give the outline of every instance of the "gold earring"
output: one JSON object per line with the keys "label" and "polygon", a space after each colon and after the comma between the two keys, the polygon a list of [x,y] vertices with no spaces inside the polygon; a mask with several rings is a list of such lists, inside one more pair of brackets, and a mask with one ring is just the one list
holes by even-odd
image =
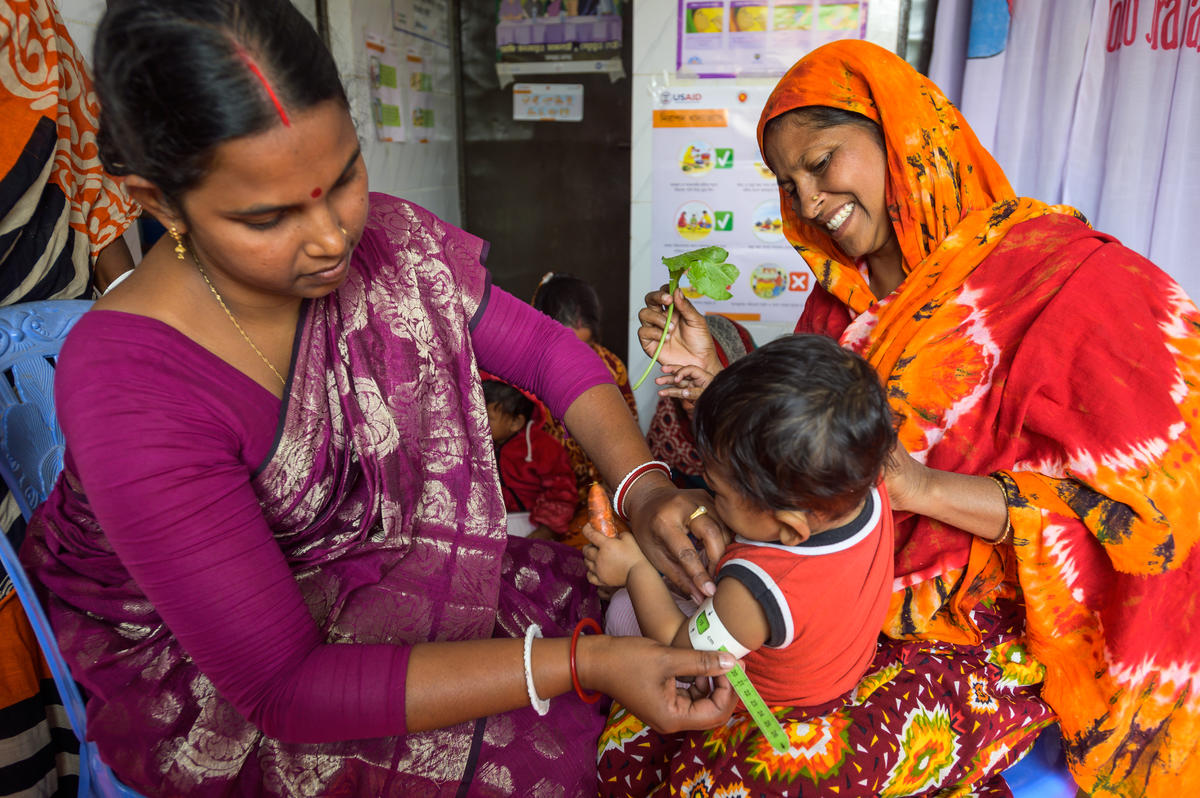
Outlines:
{"label": "gold earring", "polygon": [[181,261],[185,260],[187,249],[182,239],[182,236],[173,224],[169,229],[169,234],[176,243],[174,249],[177,259]]}

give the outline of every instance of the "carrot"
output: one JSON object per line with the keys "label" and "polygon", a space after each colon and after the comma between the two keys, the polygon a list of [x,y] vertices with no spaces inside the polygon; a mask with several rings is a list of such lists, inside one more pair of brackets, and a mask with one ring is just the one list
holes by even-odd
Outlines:
{"label": "carrot", "polygon": [[613,508],[602,485],[598,482],[593,482],[589,490],[588,499],[589,521],[593,528],[609,537],[616,537],[618,533],[616,528]]}

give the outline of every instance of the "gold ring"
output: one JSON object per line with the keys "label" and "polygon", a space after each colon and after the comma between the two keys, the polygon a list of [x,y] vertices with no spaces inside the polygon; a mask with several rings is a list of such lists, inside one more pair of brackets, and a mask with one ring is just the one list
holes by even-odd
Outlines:
{"label": "gold ring", "polygon": [[700,505],[697,509],[692,512],[688,518],[688,525],[697,518],[704,515],[708,513],[708,509],[704,505]]}

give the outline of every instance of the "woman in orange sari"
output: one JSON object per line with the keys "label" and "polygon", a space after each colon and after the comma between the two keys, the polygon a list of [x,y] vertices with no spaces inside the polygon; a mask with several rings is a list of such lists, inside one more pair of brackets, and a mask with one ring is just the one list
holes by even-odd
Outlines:
{"label": "woman in orange sari", "polygon": [[[863,41],[841,41],[816,50],[795,65],[772,92],[759,123],[759,144],[779,183],[786,235],[819,281],[796,330],[825,333],[866,357],[877,369],[899,418],[901,444],[887,482],[896,512],[896,586],[877,656],[868,676],[843,699],[819,710],[777,709],[793,744],[788,754],[776,755],[743,712],[715,731],[663,738],[616,708],[601,744],[601,779],[609,787],[644,768],[636,793],[667,782],[684,794],[703,783],[708,793],[859,795],[1009,795],[1000,773],[1022,755],[1042,728],[1058,717],[1073,777],[1093,796],[1191,795],[1200,781],[1200,685],[1195,593],[1200,576],[1200,457],[1200,312],[1178,285],[1151,263],[1085,223],[1075,210],[1016,196],[999,168],[939,89],[891,53]],[[679,305],[678,321],[659,359],[678,368],[671,396],[691,386],[692,369],[716,370],[702,318],[682,296],[654,292],[640,314],[642,343],[658,341],[667,303]]]}

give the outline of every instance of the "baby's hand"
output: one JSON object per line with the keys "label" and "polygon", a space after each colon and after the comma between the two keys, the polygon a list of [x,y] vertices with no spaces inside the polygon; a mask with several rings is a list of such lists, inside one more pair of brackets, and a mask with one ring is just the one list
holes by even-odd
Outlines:
{"label": "baby's hand", "polygon": [[683,403],[684,409],[690,414],[694,408],[696,400],[712,381],[714,375],[694,365],[680,366],[663,365],[662,370],[666,376],[656,378],[656,384],[669,387],[661,388],[658,392],[659,396],[680,398]]}
{"label": "baby's hand", "polygon": [[632,534],[628,532],[621,533],[616,537],[608,537],[594,529],[589,523],[584,525],[582,532],[591,543],[582,549],[588,569],[588,581],[596,586],[616,588],[625,586],[629,574],[634,566],[646,559]]}

